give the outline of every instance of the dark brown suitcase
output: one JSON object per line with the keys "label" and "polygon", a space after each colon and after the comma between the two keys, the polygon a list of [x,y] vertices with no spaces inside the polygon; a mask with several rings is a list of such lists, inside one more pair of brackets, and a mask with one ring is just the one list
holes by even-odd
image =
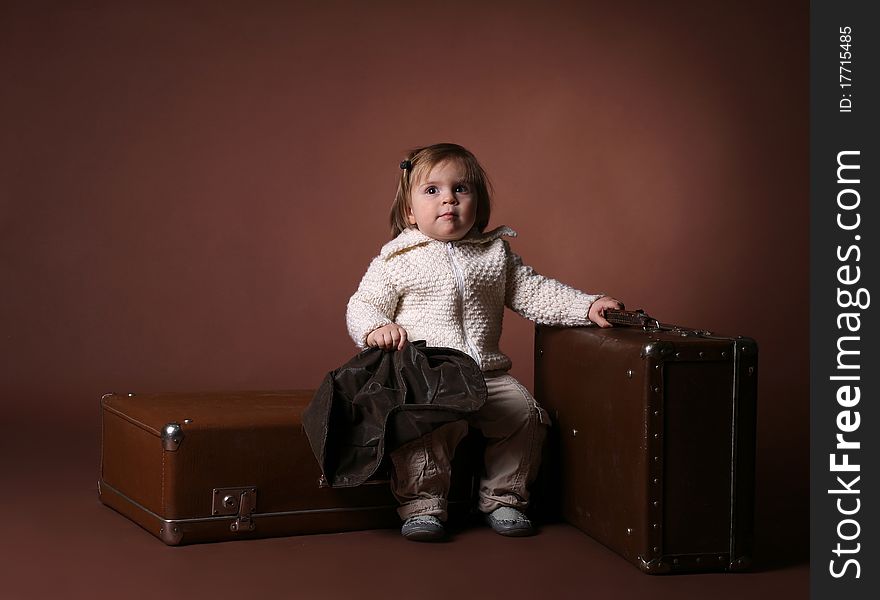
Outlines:
{"label": "dark brown suitcase", "polygon": [[[98,486],[100,501],[132,520],[169,545],[400,526],[388,480],[380,477],[354,488],[338,489],[328,487],[301,426],[300,415],[315,392],[303,391],[136,395],[106,394],[102,399],[102,433],[101,472]],[[456,457],[449,507],[451,517],[468,512],[475,496],[473,472],[467,438]]]}
{"label": "dark brown suitcase", "polygon": [[563,328],[537,326],[535,344],[535,395],[555,419],[545,454],[543,499],[563,518],[650,574],[660,573],[742,569],[749,565],[753,538],[753,517],[757,362],[757,345],[751,338],[714,336],[710,332],[663,326],[655,321],[641,322],[643,326]]}

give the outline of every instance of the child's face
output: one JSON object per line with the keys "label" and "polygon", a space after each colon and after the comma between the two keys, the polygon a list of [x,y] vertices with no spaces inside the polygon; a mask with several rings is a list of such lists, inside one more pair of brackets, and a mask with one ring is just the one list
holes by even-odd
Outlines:
{"label": "child's face", "polygon": [[417,226],[422,233],[436,240],[443,241],[454,241],[463,238],[473,226],[476,218],[476,199],[469,184],[465,182],[465,170],[457,160],[449,160],[437,164],[421,175],[412,187],[408,216],[409,223]]}

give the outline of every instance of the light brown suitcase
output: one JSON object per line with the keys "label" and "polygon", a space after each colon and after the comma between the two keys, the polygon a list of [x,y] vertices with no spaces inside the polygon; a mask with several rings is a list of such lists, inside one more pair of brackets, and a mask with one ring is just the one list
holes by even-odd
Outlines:
{"label": "light brown suitcase", "polygon": [[[388,479],[381,476],[356,488],[336,489],[328,487],[301,426],[300,415],[314,394],[311,390],[292,391],[178,394],[107,394],[102,399],[102,441],[100,478],[98,486],[100,500],[170,545],[400,526]],[[474,467],[467,460],[476,453],[467,449],[474,440],[467,440],[457,455],[449,501],[451,519],[469,511],[475,497]]]}
{"label": "light brown suitcase", "polygon": [[631,317],[634,326],[567,328],[537,327],[535,342],[535,396],[555,419],[545,454],[543,506],[554,508],[563,518],[649,573],[738,570],[748,566],[752,549],[757,371],[757,344],[749,338],[717,336],[705,331],[665,326],[632,313],[621,315],[620,323]]}

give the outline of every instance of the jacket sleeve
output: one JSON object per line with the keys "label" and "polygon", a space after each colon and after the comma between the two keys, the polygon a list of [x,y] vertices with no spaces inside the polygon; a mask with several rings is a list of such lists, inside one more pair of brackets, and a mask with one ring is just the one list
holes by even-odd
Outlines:
{"label": "jacket sleeve", "polygon": [[541,324],[564,326],[584,326],[592,323],[588,318],[589,307],[602,295],[587,294],[553,279],[545,277],[535,272],[531,267],[524,265],[521,258],[510,250],[509,246],[505,240],[506,260],[506,284],[505,305],[524,317]]}
{"label": "jacket sleeve", "polygon": [[392,323],[397,306],[399,297],[388,275],[384,259],[377,256],[371,263],[357,290],[348,302],[346,316],[348,332],[359,348],[366,348],[366,338],[368,334],[379,327]]}

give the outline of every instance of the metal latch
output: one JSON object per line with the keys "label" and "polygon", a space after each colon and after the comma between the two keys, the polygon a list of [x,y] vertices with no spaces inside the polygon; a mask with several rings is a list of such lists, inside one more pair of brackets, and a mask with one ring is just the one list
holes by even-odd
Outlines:
{"label": "metal latch", "polygon": [[235,488],[217,488],[213,489],[212,514],[216,516],[233,515],[238,516],[230,525],[230,530],[234,532],[245,532],[255,530],[255,525],[252,515],[256,508],[257,492],[256,487],[237,487]]}

